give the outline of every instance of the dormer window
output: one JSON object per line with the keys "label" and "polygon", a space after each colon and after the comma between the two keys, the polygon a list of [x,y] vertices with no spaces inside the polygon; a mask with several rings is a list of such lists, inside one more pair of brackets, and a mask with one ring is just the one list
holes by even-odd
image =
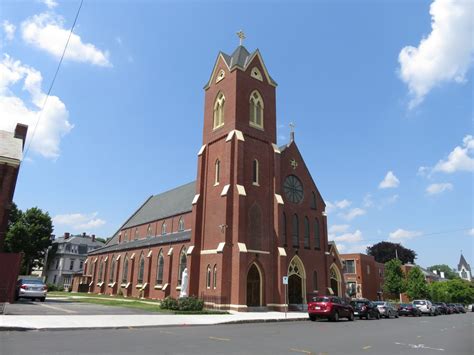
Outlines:
{"label": "dormer window", "polygon": [[260,81],[263,81],[263,79],[262,75],[260,71],[257,67],[253,67],[251,71],[251,77],[252,77]]}
{"label": "dormer window", "polygon": [[225,72],[222,68],[218,73],[217,77],[216,78],[216,83],[217,83],[222,80],[223,80],[225,76]]}
{"label": "dormer window", "polygon": [[224,124],[224,110],[225,98],[224,94],[221,92],[217,95],[214,106],[213,128],[214,129],[216,129],[223,126]]}
{"label": "dormer window", "polygon": [[263,129],[263,121],[264,105],[263,100],[260,94],[257,90],[254,90],[250,96],[250,112],[249,123],[251,126]]}

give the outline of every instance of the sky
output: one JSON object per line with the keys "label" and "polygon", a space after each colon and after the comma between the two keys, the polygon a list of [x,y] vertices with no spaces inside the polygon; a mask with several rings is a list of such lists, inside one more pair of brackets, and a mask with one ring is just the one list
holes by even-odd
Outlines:
{"label": "sky", "polygon": [[48,92],[80,3],[75,0],[3,0],[0,4],[0,129],[13,130],[17,122],[29,124],[27,148],[13,199],[22,210],[37,206],[51,214],[56,234],[85,232],[108,238],[150,196],[196,179],[197,153],[202,143],[204,90],[219,50],[230,54],[238,45],[237,31],[241,29],[247,34],[244,44],[249,51],[260,50],[268,70],[277,83],[278,144],[288,143],[290,122],[295,122],[295,140],[327,206],[330,239],[335,240],[341,253],[364,252],[366,247],[383,240],[398,242],[418,253],[417,263],[423,266],[438,264],[457,266],[461,249],[469,263],[473,264],[473,187],[474,153],[472,96],[473,32],[473,2],[468,0],[286,1],[84,1],[49,98]]}

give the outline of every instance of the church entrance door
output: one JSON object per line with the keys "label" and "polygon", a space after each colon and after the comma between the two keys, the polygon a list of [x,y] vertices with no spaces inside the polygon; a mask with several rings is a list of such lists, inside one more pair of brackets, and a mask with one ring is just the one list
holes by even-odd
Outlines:
{"label": "church entrance door", "polygon": [[261,306],[261,280],[260,273],[256,265],[253,263],[249,270],[247,278],[247,306],[252,307],[257,307]]}
{"label": "church entrance door", "polygon": [[294,274],[289,277],[288,282],[289,304],[301,304],[303,303],[302,294],[302,281],[301,279],[298,275]]}
{"label": "church entrance door", "polygon": [[335,295],[339,295],[338,285],[338,281],[335,279],[331,278],[330,282],[331,286],[332,289]]}
{"label": "church entrance door", "polygon": [[296,254],[291,261],[288,267],[288,300],[289,304],[294,305],[298,305],[297,308],[301,309],[302,305],[306,303],[306,274],[304,266],[300,258]]}

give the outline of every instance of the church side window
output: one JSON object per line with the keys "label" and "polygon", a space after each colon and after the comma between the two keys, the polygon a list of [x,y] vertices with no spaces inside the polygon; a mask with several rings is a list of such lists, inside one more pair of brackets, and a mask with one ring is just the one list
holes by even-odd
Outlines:
{"label": "church side window", "polygon": [[98,281],[99,283],[103,281],[104,264],[104,262],[105,261],[101,260],[99,270],[99,276]]}
{"label": "church side window", "polygon": [[220,160],[217,159],[215,163],[215,181],[214,185],[218,185],[220,182]]}
{"label": "church side window", "polygon": [[128,258],[129,257],[125,256],[124,261],[122,273],[122,283],[127,283],[128,281]]}
{"label": "church side window", "polygon": [[295,214],[293,215],[292,226],[292,243],[294,247],[299,247],[299,220],[297,215]]}
{"label": "church side window", "polygon": [[254,126],[259,128],[263,128],[264,125],[263,122],[264,105],[263,100],[260,94],[257,90],[254,90],[250,96],[250,117],[249,122],[251,126]]}
{"label": "church side window", "polygon": [[213,272],[213,288],[216,289],[217,287],[217,265],[214,265]]}
{"label": "church side window", "polygon": [[137,279],[138,284],[142,284],[143,283],[144,275],[145,263],[145,259],[143,253],[142,253],[139,260],[138,276]]}
{"label": "church side window", "polygon": [[183,248],[181,251],[179,260],[178,277],[178,286],[181,286],[182,280],[182,275],[184,270],[187,266],[187,259],[186,252],[186,248]]}
{"label": "church side window", "polygon": [[163,222],[162,225],[161,230],[161,234],[164,235],[167,233],[166,228],[167,228],[166,223],[167,222]]}
{"label": "church side window", "polygon": [[157,271],[156,284],[158,285],[162,285],[163,283],[164,264],[164,259],[163,252],[161,249],[158,256],[157,267]]}
{"label": "church side window", "polygon": [[180,217],[180,218],[178,222],[178,231],[184,231],[184,221],[183,217]]}
{"label": "church side window", "polygon": [[221,91],[217,96],[214,104],[214,108],[213,115],[214,113],[213,122],[213,129],[216,129],[224,125],[224,111],[225,97],[224,95]]}
{"label": "church side window", "polygon": [[113,283],[114,281],[115,274],[115,270],[116,262],[114,254],[113,256],[112,254],[111,263],[109,277],[109,283]]}
{"label": "church side window", "polygon": [[209,265],[207,266],[206,275],[206,288],[210,289],[211,285],[211,266]]}
{"label": "church side window", "polygon": [[259,185],[259,163],[257,159],[255,159],[254,161],[253,159],[252,172],[253,177],[252,179],[253,185]]}
{"label": "church side window", "polygon": [[305,248],[309,248],[310,246],[310,223],[308,217],[305,217],[304,222],[304,246]]}
{"label": "church side window", "polygon": [[150,223],[147,228],[147,236],[151,236],[152,234],[152,228]]}
{"label": "church side window", "polygon": [[135,228],[135,235],[134,239],[137,240],[138,238],[138,228]]}
{"label": "church side window", "polygon": [[314,236],[315,248],[320,249],[321,245],[320,234],[320,228],[318,219],[315,219],[314,226]]}

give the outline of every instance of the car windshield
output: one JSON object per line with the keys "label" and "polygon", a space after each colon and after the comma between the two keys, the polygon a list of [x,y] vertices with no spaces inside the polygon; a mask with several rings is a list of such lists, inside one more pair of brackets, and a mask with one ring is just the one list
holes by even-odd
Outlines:
{"label": "car windshield", "polygon": [[332,300],[328,297],[316,296],[313,296],[312,299],[313,302],[329,302]]}
{"label": "car windshield", "polygon": [[413,303],[416,305],[424,305],[425,303],[425,301],[414,301]]}
{"label": "car windshield", "polygon": [[373,303],[376,305],[386,305],[385,302],[379,301],[377,301]]}
{"label": "car windshield", "polygon": [[26,280],[22,280],[22,284],[43,284],[43,281],[35,279],[30,279]]}
{"label": "car windshield", "polygon": [[365,301],[353,301],[352,300],[351,305],[359,306],[366,305],[367,302]]}
{"label": "car windshield", "polygon": [[413,305],[410,304],[401,304],[401,307],[409,307]]}

